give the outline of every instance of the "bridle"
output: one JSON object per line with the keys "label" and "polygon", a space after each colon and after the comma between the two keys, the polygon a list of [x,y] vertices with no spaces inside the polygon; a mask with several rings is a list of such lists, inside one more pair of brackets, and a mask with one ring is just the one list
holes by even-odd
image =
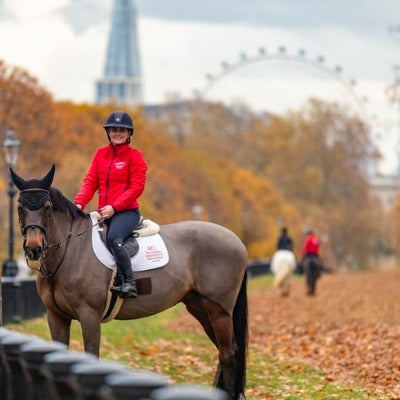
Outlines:
{"label": "bridle", "polygon": [[[30,189],[24,189],[20,191],[19,202],[32,211],[45,207],[46,213],[44,220],[44,223],[23,224],[20,217],[19,219],[21,231],[24,241],[23,246],[26,260],[28,267],[39,272],[42,277],[47,278],[50,288],[52,298],[55,305],[62,315],[66,315],[65,311],[61,309],[56,300],[54,286],[54,279],[53,279],[62,266],[67,253],[68,247],[71,240],[79,237],[90,230],[101,222],[100,220],[94,224],[72,236],[73,223],[74,219],[71,217],[68,235],[57,243],[52,244],[48,244],[48,240],[47,236],[48,230],[48,226],[53,206],[49,189],[33,188]],[[40,256],[40,265],[38,269],[30,264],[31,261],[27,255],[26,240],[26,233],[29,228],[38,228],[42,231],[43,237],[42,252]],[[55,268],[51,272],[46,267],[46,261],[57,252],[62,247],[64,250]],[[44,193],[44,196],[38,198],[36,203],[30,201],[22,194],[31,192]]]}
{"label": "bridle", "polygon": [[[39,272],[44,277],[51,279],[54,277],[61,267],[65,258],[70,241],[82,235],[90,230],[101,222],[100,220],[82,231],[72,236],[73,223],[73,219],[71,218],[68,234],[65,238],[54,244],[48,244],[47,231],[49,220],[51,216],[52,204],[51,198],[49,190],[40,188],[21,189],[20,194],[32,192],[43,193],[46,195],[39,201],[35,204],[30,203],[20,195],[19,202],[26,206],[29,210],[39,209],[45,206],[46,213],[43,224],[39,223],[29,224],[23,224],[20,217],[19,219],[21,231],[24,240],[23,245],[26,260],[28,267]],[[26,231],[31,228],[38,228],[42,231],[44,239],[42,247],[42,253],[40,257],[40,264],[39,268],[31,265],[30,260],[27,255],[26,242]],[[57,252],[62,247],[65,249],[55,269],[51,273],[45,266],[47,260]]]}

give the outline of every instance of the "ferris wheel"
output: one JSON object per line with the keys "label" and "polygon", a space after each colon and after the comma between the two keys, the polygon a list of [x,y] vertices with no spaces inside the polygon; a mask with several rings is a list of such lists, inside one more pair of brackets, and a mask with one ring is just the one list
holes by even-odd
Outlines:
{"label": "ferris wheel", "polygon": [[338,86],[352,104],[353,108],[361,118],[367,122],[370,122],[371,118],[367,110],[368,97],[361,95],[357,89],[357,81],[353,78],[346,78],[340,65],[328,66],[324,56],[320,55],[313,59],[309,57],[304,49],[300,49],[294,53],[288,52],[285,46],[280,46],[274,51],[268,51],[263,47],[259,47],[257,54],[249,55],[242,52],[237,59],[232,62],[222,61],[219,71],[205,74],[206,81],[201,87],[193,90],[193,93],[196,98],[206,100],[211,99],[223,82],[228,81],[237,71],[247,69],[253,65],[265,63],[271,64],[276,63],[283,65],[287,65],[291,64],[297,69],[303,68],[312,76],[317,76],[328,82]]}

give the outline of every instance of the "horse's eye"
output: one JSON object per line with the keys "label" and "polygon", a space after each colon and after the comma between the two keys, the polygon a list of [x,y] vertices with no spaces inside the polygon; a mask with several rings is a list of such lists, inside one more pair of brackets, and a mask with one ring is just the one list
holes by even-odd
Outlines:
{"label": "horse's eye", "polygon": [[25,211],[23,207],[24,206],[18,206],[18,215],[20,220],[22,220],[25,216]]}

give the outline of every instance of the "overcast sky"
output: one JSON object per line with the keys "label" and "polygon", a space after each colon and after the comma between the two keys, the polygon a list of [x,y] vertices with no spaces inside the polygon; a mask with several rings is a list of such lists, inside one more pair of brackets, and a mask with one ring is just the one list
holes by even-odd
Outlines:
{"label": "overcast sky", "polygon": [[[245,53],[251,58],[256,56],[260,47],[265,48],[269,55],[266,59],[238,69],[223,78],[206,93],[210,99],[221,99],[229,103],[240,100],[257,110],[263,109],[279,112],[300,107],[310,95],[346,103],[356,112],[362,113],[374,122],[374,136],[384,150],[388,160],[386,169],[393,167],[400,136],[394,113],[386,99],[385,89],[394,79],[393,66],[400,63],[400,37],[390,32],[390,27],[400,27],[400,0],[300,0],[136,0],[145,103],[162,102],[168,93],[178,93],[185,98],[191,97],[194,89],[203,89],[206,84],[205,73],[214,74],[221,72],[221,62],[225,61],[232,65],[238,62],[240,53]],[[103,74],[110,22],[111,0],[0,0],[0,58],[11,64],[26,68],[58,99],[92,102],[94,98],[94,81]],[[274,58],[280,46],[284,45],[289,56],[285,61]],[[307,52],[304,61],[299,62],[297,56],[299,48]],[[346,83],[355,78],[357,84],[352,92]],[[335,66],[339,66],[344,70],[339,74],[333,73]],[[318,56],[324,56],[324,64],[316,64]],[[369,100],[361,106],[363,97]]]}

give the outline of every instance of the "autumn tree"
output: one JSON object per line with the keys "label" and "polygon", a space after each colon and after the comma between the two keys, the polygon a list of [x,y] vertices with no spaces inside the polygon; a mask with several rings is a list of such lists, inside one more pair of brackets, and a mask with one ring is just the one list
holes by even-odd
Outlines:
{"label": "autumn tree", "polygon": [[[216,158],[226,158],[251,171],[261,178],[270,180],[301,213],[304,224],[312,225],[329,239],[329,249],[334,255],[336,262],[341,263],[346,259],[354,259],[356,264],[368,263],[368,252],[374,248],[374,243],[377,239],[376,214],[369,198],[369,188],[365,173],[368,162],[378,155],[369,137],[368,127],[359,119],[337,104],[326,103],[316,100],[312,100],[302,109],[283,116],[277,116],[268,114],[254,115],[245,110],[240,116],[218,104],[193,108],[193,122],[185,140],[185,146],[204,151]],[[354,232],[349,239],[346,233],[349,231]]]}
{"label": "autumn tree", "polygon": [[[369,159],[375,155],[366,125],[338,105],[312,100],[301,110],[282,116],[267,114],[255,114],[245,107],[228,108],[221,104],[195,101],[172,104],[165,108],[164,118],[157,120],[148,118],[143,108],[130,109],[122,108],[133,116],[135,123],[134,145],[143,151],[149,165],[147,187],[140,201],[142,214],[162,224],[192,218],[193,206],[201,204],[203,211],[202,218],[225,226],[237,233],[246,244],[251,258],[272,255],[282,221],[289,226],[298,244],[302,240],[301,229],[303,224],[312,225],[329,239],[327,246],[339,264],[351,258],[356,266],[366,263],[380,234],[379,213],[369,198],[369,191],[364,171]],[[23,176],[42,176],[54,162],[57,168],[54,184],[72,199],[78,190],[91,158],[98,147],[108,143],[102,126],[108,115],[115,110],[115,104],[95,105],[54,102],[50,94],[26,71],[0,62],[0,130],[12,125],[23,144],[17,170]],[[0,224],[5,227],[4,207],[0,208]],[[4,173],[0,183],[5,190],[6,178]],[[5,195],[0,202],[5,203]]]}

